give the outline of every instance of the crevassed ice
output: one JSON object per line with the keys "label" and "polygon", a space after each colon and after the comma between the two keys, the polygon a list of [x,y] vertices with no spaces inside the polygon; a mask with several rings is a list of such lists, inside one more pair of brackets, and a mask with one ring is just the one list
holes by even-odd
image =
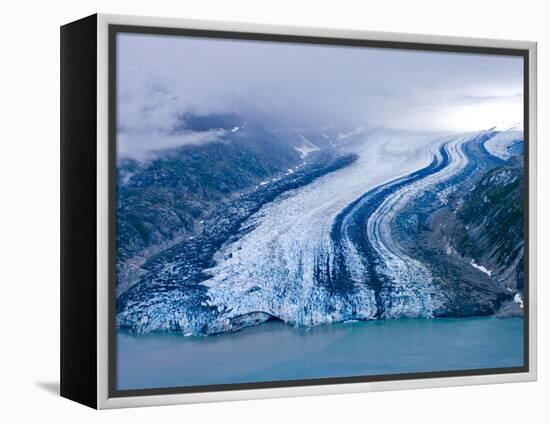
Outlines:
{"label": "crevassed ice", "polygon": [[390,286],[384,288],[381,297],[384,302],[382,316],[386,318],[407,317],[432,317],[434,313],[443,303],[444,299],[432,284],[432,276],[429,270],[419,261],[407,255],[397,243],[391,233],[391,223],[400,211],[416,197],[431,188],[453,176],[466,166],[468,159],[463,150],[464,144],[475,138],[478,134],[459,136],[446,140],[445,148],[449,157],[449,164],[440,171],[405,186],[387,197],[384,201],[370,217],[367,223],[367,234],[374,248],[382,258],[377,266],[377,271],[386,275],[391,282]]}
{"label": "crevassed ice", "polygon": [[[208,289],[208,304],[214,306],[226,319],[230,319],[259,312],[276,317],[291,324],[306,325],[353,319],[366,319],[375,317],[377,308],[374,292],[363,284],[358,283],[352,294],[328,292],[326,288],[315,283],[314,277],[316,267],[319,262],[331,264],[332,247],[330,231],[335,218],[344,208],[367,191],[386,182],[408,174],[426,166],[430,163],[434,153],[444,140],[434,135],[400,132],[377,131],[366,134],[363,139],[345,148],[358,154],[358,160],[351,165],[323,177],[306,186],[288,193],[269,204],[265,205],[243,225],[250,229],[241,238],[222,247],[215,256],[216,265],[205,272],[211,276],[204,284]],[[347,242],[348,260],[355,261],[357,268],[362,265],[360,258],[353,245]],[[400,263],[395,264],[395,272],[399,272]],[[417,265],[409,261],[410,266]]]}

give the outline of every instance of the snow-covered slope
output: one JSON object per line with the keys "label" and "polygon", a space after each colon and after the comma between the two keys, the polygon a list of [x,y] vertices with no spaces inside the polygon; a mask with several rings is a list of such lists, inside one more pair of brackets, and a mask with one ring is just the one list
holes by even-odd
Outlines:
{"label": "snow-covered slope", "polygon": [[509,159],[513,154],[510,150],[510,148],[514,143],[523,141],[523,132],[514,128],[513,129],[501,131],[499,132],[485,143],[486,149],[493,155],[503,160]]}

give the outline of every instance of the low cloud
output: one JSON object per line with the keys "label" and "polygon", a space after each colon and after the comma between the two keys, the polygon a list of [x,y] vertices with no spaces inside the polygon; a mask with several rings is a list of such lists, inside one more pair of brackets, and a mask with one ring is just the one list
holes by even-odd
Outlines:
{"label": "low cloud", "polygon": [[119,158],[132,158],[138,160],[146,160],[152,158],[159,151],[184,146],[193,145],[197,145],[220,140],[225,133],[223,129],[214,130],[199,132],[188,131],[177,133],[168,133],[160,130],[139,132],[119,132],[117,135],[117,154]]}
{"label": "low cloud", "polygon": [[181,115],[188,112],[199,114],[235,112],[259,120],[267,126],[294,128],[369,126],[428,131],[459,131],[485,129],[498,120],[522,120],[523,66],[521,57],[329,46],[136,34],[118,34],[118,147],[121,155],[143,157],[149,151],[189,144],[197,144],[217,139],[218,133],[185,133],[173,132]]}

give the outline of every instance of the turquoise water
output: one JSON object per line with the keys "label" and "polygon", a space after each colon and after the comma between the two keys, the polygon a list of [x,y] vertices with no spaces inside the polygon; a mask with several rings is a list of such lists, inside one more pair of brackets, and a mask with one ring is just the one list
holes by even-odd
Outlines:
{"label": "turquoise water", "polygon": [[135,337],[121,332],[117,337],[117,386],[120,390],[269,381],[315,378],[376,375],[402,373],[512,367],[523,365],[523,319],[485,317],[454,319],[400,319],[336,324],[305,329],[292,327],[279,322],[270,322],[235,333],[199,338],[165,334],[153,334]]}

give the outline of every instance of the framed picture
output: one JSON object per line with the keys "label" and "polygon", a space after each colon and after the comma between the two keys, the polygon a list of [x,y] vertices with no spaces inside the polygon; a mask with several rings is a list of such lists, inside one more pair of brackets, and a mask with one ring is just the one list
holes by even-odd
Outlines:
{"label": "framed picture", "polygon": [[536,178],[536,43],[492,40],[107,15],[97,14],[61,27],[61,395],[92,407],[102,408],[521,381],[536,379]]}

